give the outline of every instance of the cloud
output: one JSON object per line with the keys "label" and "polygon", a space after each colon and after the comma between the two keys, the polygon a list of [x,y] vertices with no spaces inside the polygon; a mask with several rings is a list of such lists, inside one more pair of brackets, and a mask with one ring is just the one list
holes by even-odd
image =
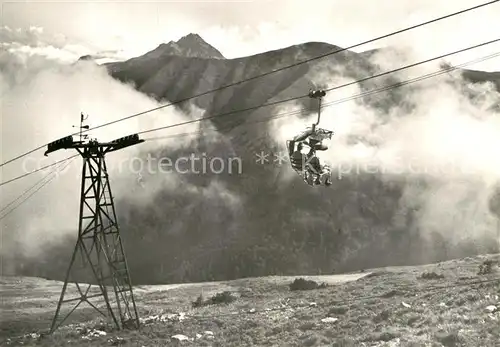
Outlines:
{"label": "cloud", "polygon": [[[309,41],[324,42],[343,47],[354,45],[414,25],[478,5],[475,0],[458,0],[451,4],[425,0],[402,0],[397,2],[386,0],[371,2],[360,0],[341,2],[325,0],[317,2],[314,6],[304,1],[274,0],[253,0],[249,1],[226,1],[218,3],[188,2],[163,2],[141,3],[126,1],[112,1],[88,3],[71,1],[52,3],[32,1],[28,2],[9,2],[4,5],[4,23],[15,27],[36,24],[54,32],[63,32],[70,36],[92,43],[94,52],[101,50],[116,50],[117,59],[129,58],[142,54],[157,47],[160,43],[175,40],[191,32],[199,34],[229,58],[233,58],[259,53]],[[403,42],[410,44],[425,58],[478,43],[483,40],[494,39],[500,28],[498,20],[500,8],[499,4],[493,4],[361,46],[354,50],[361,51],[384,46],[396,46]],[[498,62],[485,62],[480,69],[499,70]],[[498,46],[485,48],[484,53],[498,51]],[[206,16],[208,10],[212,15]]]}
{"label": "cloud", "polygon": [[[26,33],[19,31],[8,32],[3,36],[12,49],[0,52],[1,113],[2,163],[39,146],[76,132],[81,112],[88,116],[86,122],[91,128],[160,106],[156,101],[111,78],[103,68],[91,62],[82,62],[67,64],[61,57],[72,55],[62,43],[56,60],[47,54],[47,46],[39,35],[43,30],[33,30]],[[25,253],[35,256],[46,247],[61,240],[61,236],[68,233],[75,234],[79,208],[80,183],[82,159],[78,157],[62,173],[58,173],[52,182],[40,190],[15,211],[1,221],[4,240],[20,242]],[[134,187],[138,186],[138,174],[125,165],[135,158],[142,158],[144,151],[153,151],[158,148],[178,148],[191,142],[195,135],[168,138],[168,136],[182,132],[192,133],[199,129],[199,124],[193,123],[170,129],[144,134],[142,138],[161,136],[166,138],[141,144],[108,154],[107,160],[115,196],[125,196],[140,201],[152,196],[155,191],[146,191],[148,195],[133,197]],[[172,125],[201,117],[204,111],[193,107],[187,115],[173,107],[169,107],[90,131],[88,135],[101,141],[110,141],[127,135],[159,127]],[[3,167],[0,176],[2,182],[76,154],[74,150],[62,150],[43,157],[44,148]],[[55,168],[50,168],[0,187],[3,207]],[[179,178],[174,175],[156,175],[156,189],[162,186],[172,190],[178,189]],[[43,47],[42,51],[35,49],[34,46]],[[7,251],[9,247],[4,246],[2,251]]]}
{"label": "cloud", "polygon": [[49,60],[65,63],[70,63],[75,61],[81,56],[92,52],[88,48],[62,35],[51,35],[44,32],[43,28],[31,26],[27,29],[23,30],[19,28],[13,29],[7,26],[4,26],[0,28],[0,44],[4,50],[15,55],[20,59],[26,60],[31,58],[44,57]]}
{"label": "cloud", "polygon": [[[250,4],[228,7],[224,12],[230,20],[207,23],[202,32],[203,36],[227,57],[232,57],[254,54],[311,41],[328,43],[342,47],[352,46],[393,32],[478,5],[478,3],[470,0],[455,1],[452,7],[425,0],[415,1],[409,0],[396,3],[388,0],[369,2],[359,0],[340,3],[329,1],[322,2],[318,7],[302,2],[289,2],[277,1],[269,2],[255,1]],[[365,51],[373,48],[404,45],[413,47],[415,59],[425,59],[486,41],[495,39],[499,26],[497,19],[500,9],[497,3],[445,19],[355,48],[354,51]],[[500,70],[498,62],[483,62],[481,69]],[[500,43],[479,49],[485,54],[497,51]],[[451,58],[454,63],[475,55],[475,52]],[[266,14],[280,12],[280,19],[269,18]],[[255,12],[260,14],[263,6],[267,9],[261,16],[254,16]],[[245,18],[239,17],[245,12]],[[248,7],[243,12],[243,6]]]}
{"label": "cloud", "polygon": [[[497,135],[500,131],[500,122],[493,106],[500,102],[500,95],[491,84],[471,85],[455,74],[445,74],[386,92],[334,105],[336,101],[350,95],[358,95],[364,91],[359,84],[328,93],[324,100],[320,127],[333,130],[335,134],[326,153],[318,153],[322,160],[331,164],[338,179],[343,179],[363,174],[378,174],[388,181],[413,182],[423,179],[430,183],[417,189],[409,183],[399,204],[402,211],[414,206],[419,210],[415,226],[423,237],[430,240],[433,233],[440,233],[450,243],[456,245],[465,239],[485,241],[485,237],[494,238],[496,233],[495,220],[489,209],[489,200],[500,177],[500,165],[496,159],[496,150],[500,145]],[[281,122],[274,122],[274,128],[279,143],[283,143],[316,120],[316,114],[312,113],[307,118],[289,117]],[[414,51],[383,50],[370,61],[378,66],[382,72],[403,65],[405,61],[415,59]],[[373,81],[368,87],[375,88],[394,83],[394,79],[404,81],[439,69],[439,62],[395,74],[391,79],[381,78]],[[327,89],[355,81],[330,72],[322,75],[310,75],[312,80],[324,84],[326,75]],[[298,108],[289,106],[279,108],[276,113]]]}
{"label": "cloud", "polygon": [[19,59],[24,61],[26,65],[31,66],[34,59],[38,59],[42,58],[59,63],[68,64],[75,62],[82,56],[91,55],[99,65],[106,62],[121,61],[130,58],[130,54],[118,49],[111,49],[103,50],[78,40],[73,39],[61,34],[50,34],[45,32],[43,28],[32,26],[24,30],[19,28],[13,29],[7,26],[4,26],[0,28],[0,46],[6,51],[14,55]]}

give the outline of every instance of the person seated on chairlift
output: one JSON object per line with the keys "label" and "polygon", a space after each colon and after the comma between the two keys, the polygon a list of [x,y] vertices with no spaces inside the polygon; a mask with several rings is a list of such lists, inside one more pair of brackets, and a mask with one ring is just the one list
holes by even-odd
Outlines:
{"label": "person seated on chairlift", "polygon": [[289,150],[291,165],[294,170],[299,171],[303,171],[305,163],[307,162],[307,157],[303,152],[302,154],[303,145],[302,141],[297,144],[297,147],[294,151],[294,142],[291,142],[290,145]]}
{"label": "person seated on chairlift", "polygon": [[[316,134],[312,128],[308,128],[300,134],[294,137],[294,138],[289,144],[289,151],[292,167],[298,171],[303,171],[304,167],[302,167],[306,164],[307,170],[310,175],[317,178],[312,182],[315,184],[321,184],[321,179],[322,175],[329,174],[329,170],[328,170],[322,166],[319,159],[316,155],[316,150],[326,151],[329,148],[319,140],[311,138],[309,136]],[[310,147],[309,154],[305,155],[301,152],[304,143]],[[325,181],[325,185],[330,185],[331,183],[328,177]],[[294,151],[295,143],[298,142],[296,151]]]}

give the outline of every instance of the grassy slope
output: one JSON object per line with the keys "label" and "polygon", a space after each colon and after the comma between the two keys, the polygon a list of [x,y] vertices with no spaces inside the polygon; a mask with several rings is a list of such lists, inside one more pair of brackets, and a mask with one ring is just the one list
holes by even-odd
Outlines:
{"label": "grassy slope", "polygon": [[[174,318],[152,321],[138,331],[108,332],[106,336],[88,338],[78,332],[75,326],[63,327],[53,336],[40,339],[30,337],[0,341],[2,346],[18,345],[21,340],[24,346],[107,346],[120,343],[124,346],[173,346],[177,344],[171,337],[180,333],[190,338],[203,337],[191,342],[184,341],[181,345],[213,346],[350,346],[497,346],[500,339],[500,312],[489,313],[486,309],[489,305],[500,306],[500,283],[498,272],[487,275],[477,275],[478,268],[485,256],[455,260],[425,266],[376,269],[369,275],[356,281],[309,291],[288,291],[289,279],[280,277],[243,279],[226,282],[194,284],[185,286],[152,286],[136,288],[136,294],[141,316],[145,318],[153,315],[186,313],[186,318],[181,321]],[[3,278],[1,332],[3,338],[47,327],[51,318],[59,284],[42,280],[28,279]],[[238,298],[232,303],[192,309],[191,304],[202,291],[206,297],[225,290],[234,292]],[[78,310],[74,316],[77,320],[84,321],[95,315],[91,310]],[[420,279],[423,272],[433,272],[444,275],[444,279]],[[320,321],[327,317],[337,318],[337,322],[329,323]],[[89,327],[96,325],[94,321],[82,325]],[[211,330],[213,339],[203,334]],[[491,255],[487,257],[498,261],[500,257]]]}

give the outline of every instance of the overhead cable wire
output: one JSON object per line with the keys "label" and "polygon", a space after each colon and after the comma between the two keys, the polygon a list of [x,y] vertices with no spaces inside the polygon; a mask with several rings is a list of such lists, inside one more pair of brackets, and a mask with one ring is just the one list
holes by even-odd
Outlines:
{"label": "overhead cable wire", "polygon": [[[499,2],[500,0],[495,0],[468,8],[443,16],[402,29],[353,45],[343,48],[311,58],[285,66],[248,78],[213,89],[157,107],[106,123],[88,129],[82,130],[82,133],[97,129],[139,116],[164,108],[178,104],[186,101],[213,93],[260,78],[301,65],[316,60],[368,44],[386,38],[408,31],[443,20]],[[38,147],[0,164],[0,167],[19,159],[41,149],[48,144],[43,145]],[[70,135],[79,135],[80,131]]]}
{"label": "overhead cable wire", "polygon": [[78,154],[71,156],[51,164],[45,166],[16,177],[7,181],[3,182],[0,183],[0,186],[2,186],[17,180],[28,176],[34,173],[44,170],[48,168],[56,165],[63,162],[67,161],[76,157],[80,155]]}
{"label": "overhead cable wire", "polygon": [[[454,71],[462,67],[474,64],[500,56],[500,52],[498,52],[493,54],[460,64],[437,71],[416,77],[412,79],[399,82],[389,85],[367,91],[351,96],[325,103],[322,104],[322,109],[328,107],[371,95],[387,91],[407,85]],[[304,109],[300,109],[292,111],[284,112],[268,118],[251,122],[247,122],[238,126],[243,126],[256,123],[266,122],[293,115],[297,115],[306,112],[311,112]],[[233,128],[234,126],[224,128],[219,129],[209,129],[193,132],[188,132],[158,137],[143,139],[147,141],[154,140],[158,140],[166,138],[187,136],[193,134],[202,134],[208,130],[219,131],[223,129],[226,130]],[[164,126],[159,128],[153,129],[141,132],[143,133],[166,129]],[[211,117],[223,116],[227,114],[220,114]]]}
{"label": "overhead cable wire", "polygon": [[[29,188],[26,190],[15,199],[6,205],[1,209],[0,210],[0,214],[20,199],[25,195],[28,193],[42,182],[47,179],[47,177],[53,172],[50,172],[50,173],[44,176],[33,185]],[[61,165],[62,167],[62,162]]]}
{"label": "overhead cable wire", "polygon": [[257,79],[304,64],[355,48],[408,31],[446,19],[493,4],[500,1],[500,0],[495,0],[462,10],[440,17],[399,30],[353,45],[307,59],[285,66],[248,78],[213,89],[163,105],[123,118],[97,126],[84,131],[93,130],[132,118],[148,113],[171,106],[203,96],[245,83]]}
{"label": "overhead cable wire", "polygon": [[[440,75],[445,74],[460,68],[500,56],[500,52],[498,52],[493,54],[479,58],[457,65],[448,67],[444,69],[430,73],[408,80],[399,82],[389,85],[367,91],[351,96],[322,104],[322,109],[353,100],[393,89],[407,85]],[[197,135],[205,135],[207,131],[213,131],[230,130],[234,128],[238,128],[255,124],[269,122],[278,119],[294,115],[298,115],[311,112],[305,109],[299,109],[297,110],[279,113],[273,116],[258,120],[246,122],[236,126],[231,126],[219,128],[214,128],[191,132],[187,132],[163,136],[149,138],[143,139],[146,141],[153,141],[199,134]],[[27,176],[31,174],[75,157],[79,155],[76,155],[28,173],[5,182],[0,183],[0,186]],[[162,129],[157,129],[153,131],[164,130]],[[149,130],[146,132],[150,132],[153,130]]]}
{"label": "overhead cable wire", "polygon": [[352,85],[360,83],[376,78],[384,76],[389,74],[398,72],[427,63],[461,53],[474,49],[482,47],[493,43],[500,42],[500,38],[485,42],[472,46],[452,52],[444,54],[440,56],[432,58],[426,60],[411,64],[392,70],[388,71],[375,75],[352,82],[348,83],[338,86],[326,89],[324,91],[331,91],[346,87]]}
{"label": "overhead cable wire", "polygon": [[[64,164],[62,162],[61,165],[57,169],[45,176],[43,178],[41,181],[48,179],[36,189],[29,195],[24,199],[17,205],[11,209],[6,213],[0,217],[0,220],[2,220],[7,216],[18,208],[40,190],[49,183],[55,178],[57,177],[56,172],[56,171],[63,170],[68,166],[71,164],[72,160]],[[4,211],[7,207],[11,205],[16,201],[18,200],[30,190],[40,183],[40,181],[26,191],[0,211],[0,213]],[[53,176],[47,179],[47,177],[51,175],[52,174]]]}
{"label": "overhead cable wire", "polygon": [[[380,77],[424,64],[451,56],[456,54],[461,53],[497,42],[500,42],[500,38],[489,41],[452,52],[411,64],[392,70],[387,71],[351,82],[336,86],[331,88],[325,89],[325,91],[331,91],[346,87]],[[276,101],[242,109],[227,112],[206,117],[203,117],[166,126],[156,128],[139,132],[137,134],[143,134],[159,130],[162,130],[203,121],[224,117],[238,113],[256,110],[265,107],[273,106],[284,103],[297,100],[308,97],[310,96],[308,94]]]}

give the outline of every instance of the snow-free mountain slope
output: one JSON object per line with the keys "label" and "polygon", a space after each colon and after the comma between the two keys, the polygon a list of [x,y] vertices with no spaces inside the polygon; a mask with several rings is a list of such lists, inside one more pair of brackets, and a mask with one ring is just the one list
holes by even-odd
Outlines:
{"label": "snow-free mountain slope", "polygon": [[[306,97],[294,103],[283,104],[287,109],[266,107],[213,119],[203,125],[217,127],[224,139],[217,142],[209,141],[203,136],[180,149],[159,148],[153,155],[174,159],[202,153],[221,158],[240,158],[244,166],[241,174],[228,173],[182,174],[183,183],[172,190],[152,186],[153,194],[146,205],[114,194],[133,280],[142,284],[229,279],[250,276],[330,273],[334,271],[349,271],[371,266],[415,264],[486,252],[497,252],[498,244],[493,231],[485,236],[472,235],[461,225],[445,225],[440,229],[425,234],[418,223],[420,216],[430,209],[419,199],[408,201],[407,190],[439,186],[432,177],[414,178],[365,173],[355,174],[337,179],[329,189],[312,189],[297,178],[291,181],[284,180],[291,170],[287,164],[280,166],[273,162],[272,153],[268,165],[256,164],[256,152],[277,153],[284,150],[284,141],[278,139],[269,119],[278,113],[303,108],[314,112],[316,104]],[[338,50],[338,46],[317,42],[309,42],[251,56],[233,59],[171,55],[174,50],[166,46],[125,62],[106,64],[109,74],[120,81],[133,83],[139,91],[166,102],[179,100],[311,58]],[[239,110],[307,94],[310,88],[363,78],[385,71],[373,62],[373,54],[344,51],[191,100],[209,116]],[[385,125],[391,114],[400,118],[409,117],[418,106],[409,96],[431,89],[435,80],[431,79],[378,94],[356,99],[348,102],[364,106],[376,115],[378,124]],[[66,260],[73,245],[71,239],[66,245],[47,253],[44,259],[28,260],[20,256],[11,260],[22,274],[61,279],[66,269]],[[361,83],[360,88],[365,91],[406,80],[404,74],[394,74]],[[464,71],[465,76],[480,82],[498,79],[498,74]],[[187,43],[205,47],[196,36],[188,35],[186,39],[178,41],[176,45],[190,46],[191,52],[203,51]],[[347,116],[333,106],[328,113],[338,125]],[[224,193],[236,196],[242,203],[241,210],[223,199]],[[352,136],[349,143],[363,148],[366,139]],[[465,235],[460,241],[450,241],[446,235],[461,233]],[[226,189],[220,197],[212,197],[216,189]],[[175,106],[189,111],[189,102]],[[463,204],[474,206],[476,200],[467,200]],[[148,172],[141,174],[148,181]],[[469,195],[475,195],[473,186]],[[161,136],[160,132],[149,135]]]}

